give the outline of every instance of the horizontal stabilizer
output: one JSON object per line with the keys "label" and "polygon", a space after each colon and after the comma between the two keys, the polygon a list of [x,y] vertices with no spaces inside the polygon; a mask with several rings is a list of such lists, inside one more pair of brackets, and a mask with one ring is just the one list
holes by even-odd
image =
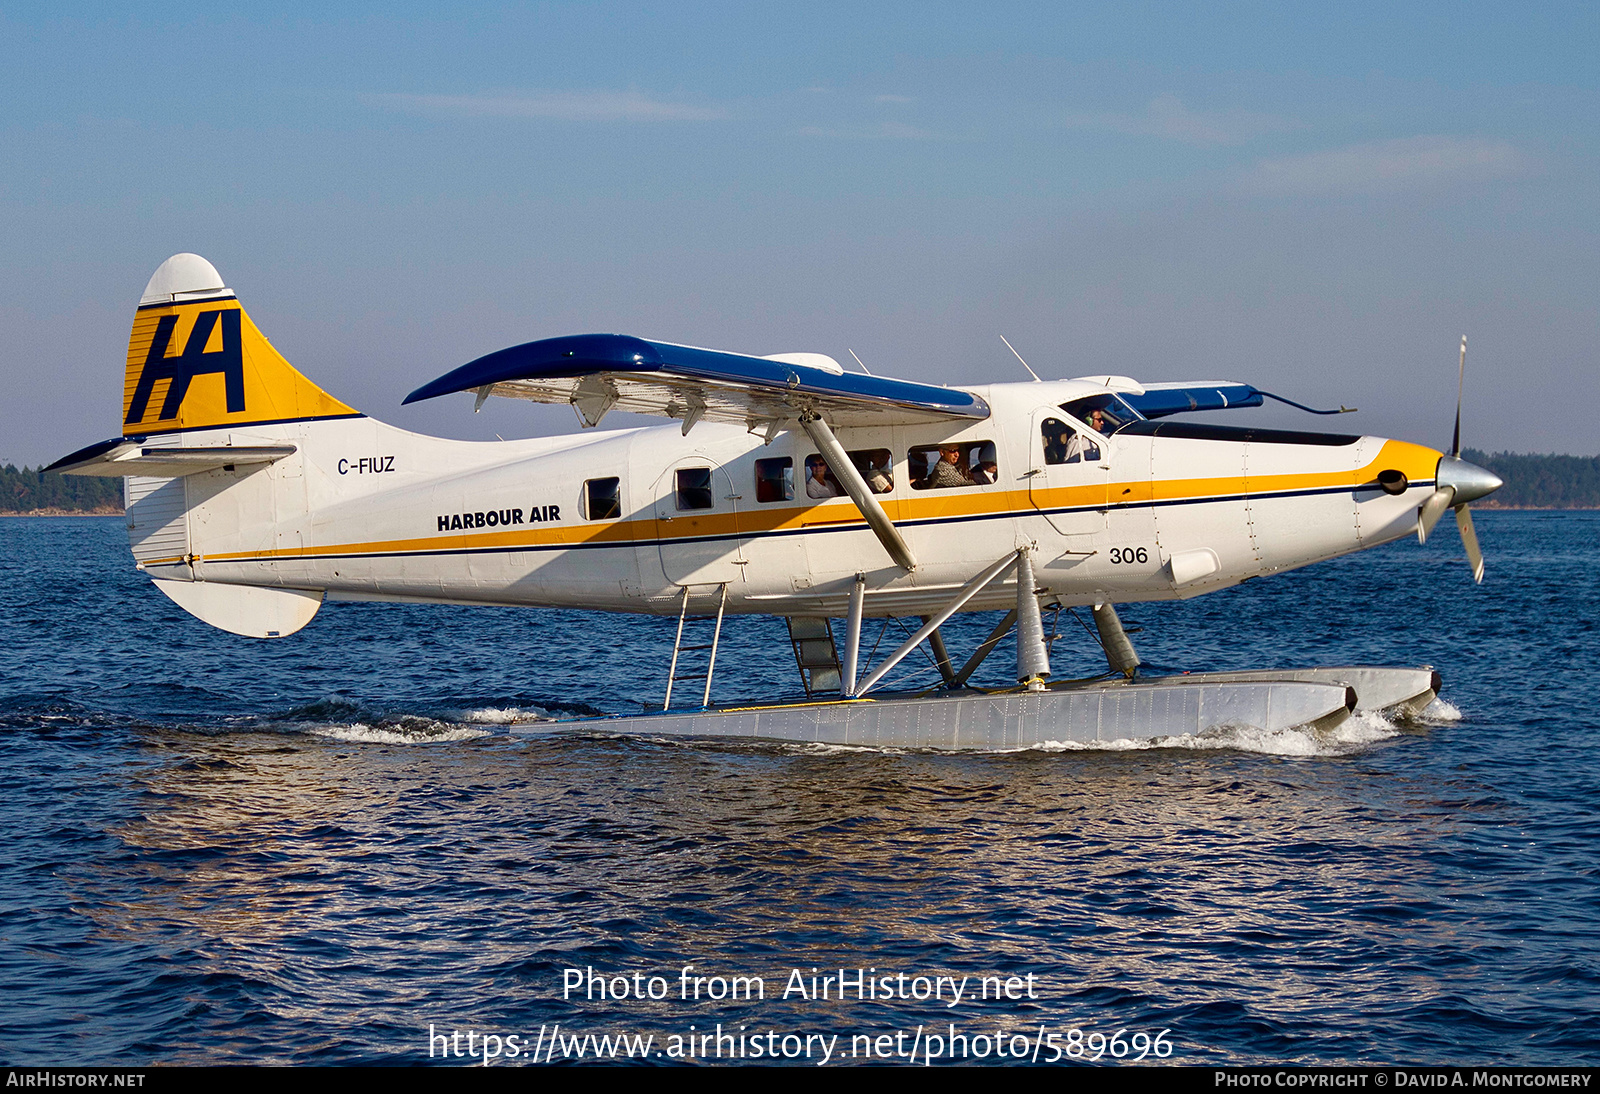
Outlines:
{"label": "horizontal stabilizer", "polygon": [[59,460],[44,470],[63,474],[110,477],[143,476],[175,478],[218,469],[244,467],[262,467],[292,454],[297,450],[294,445],[186,447],[144,447],[139,439],[116,438],[89,446]]}
{"label": "horizontal stabilizer", "polygon": [[317,614],[324,597],[324,592],[282,588],[232,585],[209,582],[157,580],[153,582],[156,587],[191,615],[217,628],[246,637],[271,638],[287,636],[303,628]]}
{"label": "horizontal stabilizer", "polygon": [[575,406],[585,427],[594,425],[611,409],[684,420],[686,430],[701,419],[774,431],[805,413],[818,414],[835,426],[908,424],[987,419],[990,409],[984,400],[966,391],[840,371],[801,363],[801,354],[784,354],[779,360],[695,348],[613,334],[591,334],[548,339],[519,345],[482,357],[414,391],[403,401],[410,403],[451,393],[476,391],[480,401],[493,394]]}

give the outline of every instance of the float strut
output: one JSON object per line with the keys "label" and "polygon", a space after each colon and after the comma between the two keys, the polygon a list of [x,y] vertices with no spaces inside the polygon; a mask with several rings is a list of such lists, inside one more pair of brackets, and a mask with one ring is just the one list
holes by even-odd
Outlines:
{"label": "float strut", "polygon": [[872,671],[856,690],[853,697],[863,696],[909,653],[969,600],[1015,564],[1017,555],[1008,554],[995,562],[966,583],[952,600]]}
{"label": "float strut", "polygon": [[957,674],[953,686],[962,687],[971,675],[983,662],[1016,622],[1017,614],[1014,608],[998,623]]}
{"label": "float strut", "polygon": [[1109,666],[1113,671],[1122,673],[1130,680],[1134,678],[1141,662],[1130,641],[1111,602],[1104,602],[1093,606],[1092,613]]}
{"label": "float strut", "polygon": [[841,695],[848,698],[855,693],[864,603],[865,576],[858,573],[851,591],[847,621],[845,654],[841,682]]}
{"label": "float strut", "polygon": [[1044,691],[1044,681],[1050,674],[1050,666],[1034,579],[1030,549],[1024,546],[1018,553],[1017,598],[1017,681],[1031,691]]}
{"label": "float strut", "polygon": [[[940,630],[936,627],[929,635],[928,640],[936,666],[947,688],[955,686],[955,672]],[[925,616],[921,619],[925,625],[930,617]]]}

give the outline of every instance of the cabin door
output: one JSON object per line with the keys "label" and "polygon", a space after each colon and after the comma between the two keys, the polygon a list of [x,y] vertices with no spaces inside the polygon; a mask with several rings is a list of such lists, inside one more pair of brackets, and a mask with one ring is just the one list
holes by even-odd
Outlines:
{"label": "cabin door", "polygon": [[1030,465],[1028,470],[1029,500],[1055,530],[1079,546],[1092,539],[1103,536],[1107,529],[1107,493],[1110,475],[1108,443],[1099,439],[1064,411],[1052,406],[1034,411],[1029,441]]}
{"label": "cabin door", "polygon": [[740,537],[738,504],[741,500],[726,469],[701,455],[681,458],[662,475],[655,487],[655,531],[663,570],[668,580],[676,585],[697,585],[741,582],[746,560]]}

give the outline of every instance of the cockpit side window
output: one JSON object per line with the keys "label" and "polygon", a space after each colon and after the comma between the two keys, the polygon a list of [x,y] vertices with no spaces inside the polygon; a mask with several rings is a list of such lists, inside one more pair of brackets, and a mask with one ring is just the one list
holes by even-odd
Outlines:
{"label": "cockpit side window", "polygon": [[1140,416],[1118,397],[1109,393],[1080,399],[1061,405],[1062,409],[1082,423],[1101,435],[1110,436],[1132,421],[1139,420]]}

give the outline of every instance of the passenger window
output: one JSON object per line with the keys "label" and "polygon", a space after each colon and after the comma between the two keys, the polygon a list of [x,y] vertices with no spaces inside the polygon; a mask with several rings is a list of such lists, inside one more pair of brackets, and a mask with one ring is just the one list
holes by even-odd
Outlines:
{"label": "passenger window", "polygon": [[712,488],[712,469],[708,467],[679,468],[676,472],[676,502],[678,510],[691,510],[710,509],[714,507]]}
{"label": "passenger window", "polygon": [[585,517],[590,520],[602,520],[617,519],[621,518],[620,480],[616,477],[588,480],[584,484]]}
{"label": "passenger window", "polygon": [[[848,451],[847,455],[873,494],[889,493],[893,488],[893,474],[892,453],[887,449]],[[820,454],[813,453],[806,458],[806,489],[808,497],[819,499],[844,496],[846,492]]]}
{"label": "passenger window", "polygon": [[792,500],[795,495],[795,489],[792,457],[759,459],[755,461],[755,480],[757,501],[762,503]]}
{"label": "passenger window", "polygon": [[1043,423],[1041,428],[1046,465],[1072,464],[1100,459],[1099,445],[1089,436],[1057,419],[1051,418]]}
{"label": "passenger window", "polygon": [[908,452],[909,472],[913,488],[920,490],[988,485],[998,481],[995,445],[989,441],[975,442],[950,442],[943,445],[914,448]]}
{"label": "passenger window", "polygon": [[887,449],[875,449],[873,450],[855,450],[847,453],[854,465],[868,485],[870,491],[875,494],[884,494],[893,490],[893,469],[891,452]]}
{"label": "passenger window", "polygon": [[806,478],[806,494],[808,498],[823,499],[842,496],[844,492],[832,475],[825,462],[819,454],[813,453],[807,457],[805,462]]}

